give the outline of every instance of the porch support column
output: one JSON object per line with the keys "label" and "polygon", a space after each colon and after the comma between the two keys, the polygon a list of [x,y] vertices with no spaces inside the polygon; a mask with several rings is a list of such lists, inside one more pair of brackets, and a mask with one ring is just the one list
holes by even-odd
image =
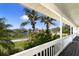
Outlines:
{"label": "porch support column", "polygon": [[72,33],[73,31],[72,30],[72,26],[70,26],[70,35],[74,33]]}
{"label": "porch support column", "polygon": [[62,39],[62,17],[60,17],[60,39]]}

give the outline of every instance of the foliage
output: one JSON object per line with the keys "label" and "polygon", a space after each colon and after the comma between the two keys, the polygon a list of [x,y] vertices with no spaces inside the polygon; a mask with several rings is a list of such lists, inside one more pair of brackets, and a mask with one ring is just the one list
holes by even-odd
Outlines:
{"label": "foliage", "polygon": [[51,30],[54,34],[55,33],[60,32],[60,28],[58,27],[54,28]]}
{"label": "foliage", "polygon": [[53,36],[53,40],[57,39],[61,36],[56,34]]}
{"label": "foliage", "polygon": [[43,44],[52,40],[54,39],[52,37],[50,33],[49,37],[46,32],[42,31],[38,32],[33,32],[29,34],[29,39],[26,43],[25,46],[26,44],[25,49],[31,48],[38,45]]}
{"label": "foliage", "polygon": [[69,26],[65,24],[62,28],[63,31],[62,32],[69,35],[70,33],[70,27]]}
{"label": "foliage", "polygon": [[53,40],[59,37],[59,35],[55,34],[52,38],[52,35],[49,29],[50,24],[55,25],[55,23],[51,21],[54,21],[54,19],[46,16],[41,17],[41,22],[43,22],[46,26],[46,31],[42,30],[38,31],[40,32],[35,32],[35,27],[36,21],[40,18],[37,12],[33,10],[25,10],[25,14],[29,17],[29,19],[21,24],[21,26],[24,26],[30,23],[32,26],[33,31],[32,32],[29,28],[29,33],[28,38],[30,39],[24,42],[25,43],[19,42],[20,43],[16,42],[18,43],[14,43],[10,40],[13,38],[17,38],[28,37],[23,35],[26,35],[24,33],[28,31],[21,29],[17,29],[11,30],[7,28],[12,26],[10,24],[6,24],[5,22],[5,18],[0,18],[0,44],[1,48],[0,51],[0,55],[11,55],[18,52],[23,51],[25,49],[31,48],[36,46],[39,45],[40,45]]}
{"label": "foliage", "polygon": [[46,26],[46,33],[49,34],[49,26],[51,25],[55,25],[55,23],[51,21],[55,21],[56,20],[47,16],[41,16],[41,22],[43,22]]}
{"label": "foliage", "polygon": [[32,25],[33,33],[35,31],[35,27],[36,21],[40,18],[38,14],[39,13],[34,10],[30,10],[24,9],[25,15],[27,15],[29,19],[21,24],[21,26],[24,26],[30,23]]}
{"label": "foliage", "polygon": [[15,39],[26,38],[27,36],[27,32],[28,34],[27,30],[19,29],[18,29],[11,30],[14,32],[11,32],[13,39]]}
{"label": "foliage", "polygon": [[[8,51],[11,51],[13,49],[14,45],[15,44],[11,41],[11,37],[8,36],[10,35],[9,32],[8,27],[12,26],[9,24],[5,24],[5,18],[0,18],[0,46],[4,49],[8,49]],[[1,50],[0,52],[1,52],[0,54],[2,55],[3,52],[4,55],[4,51]]]}
{"label": "foliage", "polygon": [[10,55],[23,51],[23,50],[19,48],[15,48],[13,49],[9,52],[9,56]]}

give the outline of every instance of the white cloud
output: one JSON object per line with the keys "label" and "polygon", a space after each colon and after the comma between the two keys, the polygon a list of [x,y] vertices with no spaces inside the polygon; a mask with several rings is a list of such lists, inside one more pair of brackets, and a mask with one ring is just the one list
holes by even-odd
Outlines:
{"label": "white cloud", "polygon": [[30,18],[26,15],[22,15],[24,16],[21,16],[21,19],[25,21],[29,19]]}

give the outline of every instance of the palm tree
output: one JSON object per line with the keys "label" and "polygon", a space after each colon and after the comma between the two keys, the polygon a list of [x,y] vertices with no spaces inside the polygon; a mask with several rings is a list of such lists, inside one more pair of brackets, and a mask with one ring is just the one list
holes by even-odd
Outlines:
{"label": "palm tree", "polygon": [[0,18],[0,29],[6,29],[10,27],[11,27],[13,26],[9,24],[5,24],[6,19],[4,18]]}
{"label": "palm tree", "polygon": [[9,32],[8,27],[12,26],[9,24],[5,24],[5,18],[0,18],[0,46],[2,46],[4,48],[11,50],[14,45],[12,41],[11,42],[11,37],[9,37]]}
{"label": "palm tree", "polygon": [[56,20],[47,16],[42,16],[41,19],[42,17],[41,22],[43,22],[46,26],[46,33],[49,34],[49,26],[52,25],[50,24],[55,25],[55,23],[51,22]]}
{"label": "palm tree", "polygon": [[24,26],[30,23],[32,25],[33,33],[35,31],[35,27],[36,21],[40,18],[38,14],[39,13],[34,10],[31,10],[25,9],[25,15],[27,15],[29,19],[25,22],[22,23],[21,26]]}

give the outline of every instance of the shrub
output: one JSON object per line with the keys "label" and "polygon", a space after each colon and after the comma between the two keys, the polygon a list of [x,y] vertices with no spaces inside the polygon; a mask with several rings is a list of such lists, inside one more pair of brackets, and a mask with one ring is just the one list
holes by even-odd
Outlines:
{"label": "shrub", "polygon": [[38,45],[48,42],[54,39],[52,38],[51,34],[47,34],[46,32],[42,31],[39,32],[31,32],[29,35],[29,40],[25,43],[25,47],[24,48],[26,49],[31,48]]}
{"label": "shrub", "polygon": [[18,52],[23,51],[23,49],[19,48],[15,48],[10,51],[8,51],[9,53],[9,55],[11,55]]}
{"label": "shrub", "polygon": [[53,40],[54,40],[60,37],[61,36],[56,34],[53,36]]}

